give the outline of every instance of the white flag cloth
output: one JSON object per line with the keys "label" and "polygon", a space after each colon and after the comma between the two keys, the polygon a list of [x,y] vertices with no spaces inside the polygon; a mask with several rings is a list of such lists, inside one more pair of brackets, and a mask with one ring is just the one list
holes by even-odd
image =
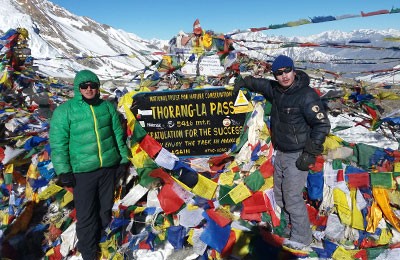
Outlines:
{"label": "white flag cloth", "polygon": [[138,184],[132,188],[131,189],[127,195],[121,200],[121,204],[124,206],[126,206],[135,205],[148,191],[148,189],[144,187],[139,184]]}
{"label": "white flag cloth", "polygon": [[61,235],[61,239],[62,241],[60,249],[60,252],[63,257],[67,256],[70,251],[75,248],[78,240],[76,234],[76,222],[73,222]]}
{"label": "white flag cloth", "polygon": [[164,148],[162,148],[155,159],[155,162],[160,166],[166,169],[171,170],[174,168],[176,161],[180,160],[179,159],[179,158]]}
{"label": "white flag cloth", "polygon": [[4,152],[4,157],[2,161],[3,165],[7,164],[8,163],[21,154],[26,150],[22,149],[15,149],[11,147],[6,145],[6,148]]}

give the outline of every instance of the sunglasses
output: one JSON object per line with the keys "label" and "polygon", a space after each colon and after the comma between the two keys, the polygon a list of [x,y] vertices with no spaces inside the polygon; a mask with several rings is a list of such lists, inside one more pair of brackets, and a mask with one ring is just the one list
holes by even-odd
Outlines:
{"label": "sunglasses", "polygon": [[99,87],[99,83],[93,82],[87,81],[89,82],[84,82],[79,84],[79,88],[82,89],[87,89],[89,87],[92,89],[98,89]]}
{"label": "sunglasses", "polygon": [[282,73],[289,73],[294,69],[291,67],[286,67],[282,70],[278,70],[272,74],[276,75],[274,76],[280,76],[284,74]]}

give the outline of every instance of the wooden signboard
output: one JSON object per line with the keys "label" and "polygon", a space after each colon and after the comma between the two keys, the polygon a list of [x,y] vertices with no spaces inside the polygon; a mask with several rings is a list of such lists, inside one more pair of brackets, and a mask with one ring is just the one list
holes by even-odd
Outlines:
{"label": "wooden signboard", "polygon": [[240,135],[245,121],[246,113],[234,114],[234,105],[236,97],[232,91],[225,90],[224,88],[209,88],[205,89],[170,91],[148,92],[137,93],[133,98],[133,105],[131,109],[136,118],[147,133],[160,143],[164,148],[178,156],[200,156],[224,153],[230,149]]}

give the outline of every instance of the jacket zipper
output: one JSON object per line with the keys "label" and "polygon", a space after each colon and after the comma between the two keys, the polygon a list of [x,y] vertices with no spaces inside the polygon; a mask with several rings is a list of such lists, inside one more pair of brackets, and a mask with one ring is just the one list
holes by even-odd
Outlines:
{"label": "jacket zipper", "polygon": [[98,129],[97,122],[97,118],[96,118],[94,110],[92,105],[90,105],[90,108],[92,112],[94,122],[96,138],[97,140],[98,150],[99,154],[98,154],[100,162],[100,167],[102,167],[102,158],[101,153],[102,155],[101,149],[101,145],[100,145]]}
{"label": "jacket zipper", "polygon": [[293,134],[295,138],[296,144],[299,144],[298,139],[296,133],[295,125],[294,127],[292,124]]}

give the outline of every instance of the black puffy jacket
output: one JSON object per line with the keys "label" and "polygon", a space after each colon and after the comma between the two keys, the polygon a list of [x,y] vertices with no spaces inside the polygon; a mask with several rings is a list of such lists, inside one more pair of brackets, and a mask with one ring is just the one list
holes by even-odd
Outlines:
{"label": "black puffy jacket", "polygon": [[266,99],[272,103],[271,117],[270,117],[272,141],[275,149],[285,152],[294,152],[303,150],[307,141],[311,141],[318,145],[322,145],[326,137],[330,130],[330,123],[323,105],[317,93],[309,85],[310,81],[308,75],[302,71],[296,70],[296,77],[294,83],[288,89],[284,90],[276,81],[249,76],[244,79],[245,83],[245,87],[251,91],[262,94]]}

